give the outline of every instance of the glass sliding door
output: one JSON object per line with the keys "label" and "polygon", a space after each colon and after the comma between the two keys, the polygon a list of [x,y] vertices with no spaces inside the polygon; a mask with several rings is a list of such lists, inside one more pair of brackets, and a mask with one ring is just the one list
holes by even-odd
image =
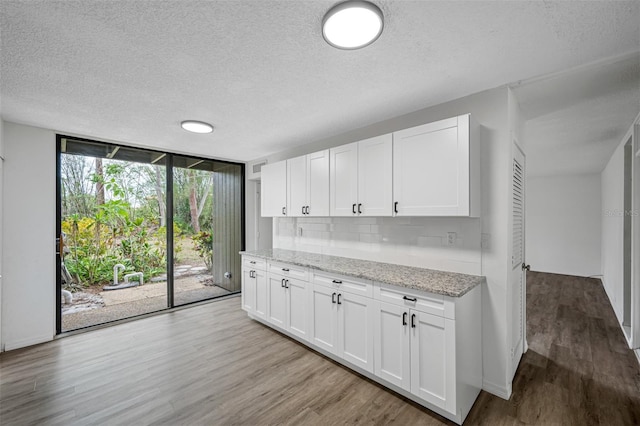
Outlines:
{"label": "glass sliding door", "polygon": [[240,164],[177,155],[62,136],[58,136],[58,233],[60,237],[57,253],[57,261],[60,267],[57,283],[59,302],[57,325],[58,333],[92,326],[230,294],[240,292],[240,257],[238,252],[244,248],[243,222],[244,165]]}
{"label": "glass sliding door", "polygon": [[174,253],[173,284],[175,305],[181,305],[235,293],[240,291],[240,258],[238,253],[241,249],[242,231],[241,227],[243,171],[241,165],[183,156],[173,155],[173,189]]}
{"label": "glass sliding door", "polygon": [[61,305],[60,332],[86,327],[165,309],[167,304],[166,266],[167,262],[165,220],[165,161],[158,153],[113,145],[63,138],[60,143],[60,215]]}

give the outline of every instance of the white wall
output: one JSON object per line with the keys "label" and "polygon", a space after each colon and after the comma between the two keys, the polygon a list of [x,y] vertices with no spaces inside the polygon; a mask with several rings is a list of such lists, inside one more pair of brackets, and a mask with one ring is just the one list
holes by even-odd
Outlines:
{"label": "white wall", "polygon": [[[511,147],[507,88],[498,88],[404,115],[360,129],[279,153],[267,158],[270,163],[410,127],[467,113],[471,113],[481,125],[482,215],[480,219],[438,219],[434,218],[408,219],[378,219],[373,223],[363,223],[361,218],[300,221],[274,219],[274,245],[310,251],[341,253],[346,256],[368,258],[384,261],[428,265],[439,265],[444,268],[457,271],[476,271],[474,264],[480,257],[480,273],[487,277],[487,285],[483,290],[483,351],[484,389],[502,397],[509,397],[511,390],[511,380],[508,361],[510,354],[507,330],[507,325],[511,318],[510,308],[507,302],[507,267],[509,232],[508,227]],[[438,239],[452,228],[459,230],[463,237],[460,246],[466,253],[461,254],[438,244]],[[310,231],[330,234],[308,234],[302,238],[292,238],[291,233],[300,225]],[[486,246],[480,249],[480,234],[486,234]],[[386,235],[394,237],[394,241],[378,241]],[[412,232],[418,233],[416,242]]]}
{"label": "white wall", "polygon": [[3,230],[3,204],[4,160],[4,146],[3,127],[4,123],[0,116],[0,352],[4,351],[3,350],[2,342],[4,341],[2,337],[2,303],[3,284],[2,252]]}
{"label": "white wall", "polygon": [[3,221],[4,234],[2,240],[3,261],[2,298],[2,345],[9,350],[51,340],[55,334],[55,289],[56,285],[55,262],[55,184],[56,180],[55,135],[52,131],[4,122],[3,136],[5,159],[4,168]]}
{"label": "white wall", "polygon": [[526,191],[526,261],[536,271],[579,276],[592,276],[601,274],[601,230],[602,214],[601,191],[601,174],[536,177],[528,177]]}

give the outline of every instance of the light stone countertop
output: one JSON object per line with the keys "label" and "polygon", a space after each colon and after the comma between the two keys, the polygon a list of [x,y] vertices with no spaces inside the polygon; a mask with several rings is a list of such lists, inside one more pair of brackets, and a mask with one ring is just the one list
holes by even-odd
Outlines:
{"label": "light stone countertop", "polygon": [[485,282],[485,277],[400,265],[319,254],[281,249],[266,249],[253,251],[242,251],[240,254],[309,268],[388,284],[453,297],[461,297],[475,287]]}

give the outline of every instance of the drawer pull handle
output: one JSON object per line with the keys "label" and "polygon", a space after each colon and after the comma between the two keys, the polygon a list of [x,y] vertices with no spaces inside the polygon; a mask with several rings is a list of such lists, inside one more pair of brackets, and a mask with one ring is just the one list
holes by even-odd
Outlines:
{"label": "drawer pull handle", "polygon": [[336,294],[335,291],[332,295],[332,303],[336,303],[335,298]]}
{"label": "drawer pull handle", "polygon": [[409,301],[413,302],[417,302],[417,298],[413,297],[410,297],[405,295],[404,297],[403,295],[403,299]]}
{"label": "drawer pull handle", "polygon": [[282,271],[287,272],[289,272],[289,269],[287,268],[282,268]]}
{"label": "drawer pull handle", "polygon": [[338,284],[342,284],[342,281],[340,280],[334,280],[336,279],[332,280],[333,283]]}
{"label": "drawer pull handle", "polygon": [[338,294],[337,297],[337,304],[339,305],[343,303],[340,301],[341,294]]}
{"label": "drawer pull handle", "polygon": [[248,263],[252,264],[256,264],[256,261],[251,261]]}
{"label": "drawer pull handle", "polygon": [[402,325],[405,326],[407,325],[406,316],[407,318],[407,312],[403,312],[402,321]]}
{"label": "drawer pull handle", "polygon": [[411,327],[414,328],[416,327],[415,323],[415,319],[416,315],[414,314],[412,314],[411,317]]}

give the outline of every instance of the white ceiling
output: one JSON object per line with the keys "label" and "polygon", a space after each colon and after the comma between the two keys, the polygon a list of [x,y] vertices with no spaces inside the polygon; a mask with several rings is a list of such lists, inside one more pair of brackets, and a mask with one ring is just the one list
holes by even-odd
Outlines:
{"label": "white ceiling", "polygon": [[[385,14],[385,28],[378,42],[355,52],[335,49],[323,41],[320,25],[323,16],[335,1],[71,1],[1,0],[0,109],[3,119],[100,139],[242,161],[251,160],[483,90],[524,80],[516,91],[529,122],[527,129],[530,170],[538,174],[552,173],[558,166],[547,169],[544,160],[536,171],[536,159],[541,149],[561,156],[565,151],[594,150],[576,171],[600,169],[611,151],[610,140],[622,135],[640,109],[638,68],[628,64],[621,67],[632,73],[624,84],[609,84],[607,71],[594,80],[595,91],[587,78],[564,98],[556,89],[572,81],[568,68],[589,76],[588,65],[605,59],[603,69],[623,61],[639,62],[631,53],[640,51],[640,2],[504,1],[375,1]],[[212,135],[191,135],[177,125],[184,119],[206,120],[217,127]],[[537,78],[554,72],[555,78]],[[571,132],[578,125],[583,131]]]}

